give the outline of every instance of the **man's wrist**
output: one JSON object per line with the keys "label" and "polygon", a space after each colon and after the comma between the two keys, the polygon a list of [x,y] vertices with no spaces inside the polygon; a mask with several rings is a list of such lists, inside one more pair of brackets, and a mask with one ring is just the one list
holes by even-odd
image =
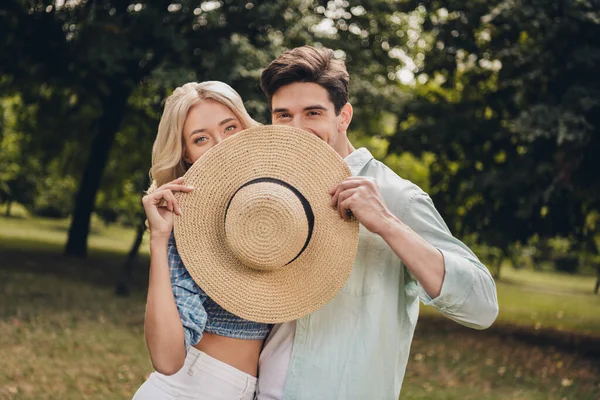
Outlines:
{"label": "man's wrist", "polygon": [[391,213],[386,213],[383,217],[379,228],[376,233],[383,239],[387,242],[392,238],[397,236],[401,232],[404,230],[405,226],[396,216]]}

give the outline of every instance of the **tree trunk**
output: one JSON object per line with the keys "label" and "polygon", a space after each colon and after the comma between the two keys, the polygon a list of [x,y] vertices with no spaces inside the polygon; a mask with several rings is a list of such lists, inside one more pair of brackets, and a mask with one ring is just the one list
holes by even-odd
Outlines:
{"label": "tree trunk", "polygon": [[494,280],[500,280],[501,274],[502,261],[500,261],[494,263],[494,268],[492,276],[493,276]]}
{"label": "tree trunk", "polygon": [[11,208],[13,201],[11,199],[7,201],[7,203],[5,213],[5,217],[10,217],[11,215]]}
{"label": "tree trunk", "polygon": [[492,257],[493,268],[492,277],[496,280],[500,280],[501,276],[501,271],[503,263],[503,262],[508,255],[506,251],[502,250],[497,254]]}
{"label": "tree trunk", "polygon": [[146,223],[145,225],[146,218],[145,213],[137,229],[137,233],[132,247],[121,269],[120,277],[115,289],[115,293],[119,296],[128,296],[130,293],[131,285],[133,281],[133,269],[136,257],[138,256],[140,246],[141,246],[146,229]]}
{"label": "tree trunk", "polygon": [[600,265],[598,265],[596,266],[596,270],[597,278],[596,283],[594,291],[594,294],[598,295],[600,287]]}
{"label": "tree trunk", "polygon": [[122,84],[111,85],[113,89],[110,94],[102,99],[103,112],[98,121],[98,129],[92,145],[88,159],[79,187],[75,202],[72,222],[69,231],[65,254],[83,257],[87,256],[87,240],[89,232],[91,215],[93,211],[97,194],[114,139],[122,121],[127,101],[131,90]]}

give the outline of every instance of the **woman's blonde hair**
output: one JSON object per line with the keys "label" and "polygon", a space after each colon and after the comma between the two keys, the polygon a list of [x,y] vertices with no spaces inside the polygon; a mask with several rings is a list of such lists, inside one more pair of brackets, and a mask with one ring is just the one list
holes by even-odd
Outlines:
{"label": "woman's blonde hair", "polygon": [[147,192],[151,193],[154,189],[183,175],[190,166],[184,159],[184,153],[183,128],[186,118],[191,107],[208,99],[214,100],[228,107],[235,115],[244,129],[261,125],[250,117],[239,94],[227,84],[219,81],[206,81],[201,83],[193,82],[187,83],[177,89],[167,98],[162,116],[159,125],[157,136],[152,149],[152,164],[150,172],[151,185]]}

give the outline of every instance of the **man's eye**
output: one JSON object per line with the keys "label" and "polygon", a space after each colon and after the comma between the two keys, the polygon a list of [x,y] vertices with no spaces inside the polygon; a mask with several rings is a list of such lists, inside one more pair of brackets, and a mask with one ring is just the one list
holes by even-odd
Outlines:
{"label": "man's eye", "polygon": [[290,116],[290,114],[288,113],[282,113],[278,115],[278,118],[289,118]]}
{"label": "man's eye", "polygon": [[310,116],[315,116],[320,115],[320,112],[316,111],[309,111],[308,114]]}

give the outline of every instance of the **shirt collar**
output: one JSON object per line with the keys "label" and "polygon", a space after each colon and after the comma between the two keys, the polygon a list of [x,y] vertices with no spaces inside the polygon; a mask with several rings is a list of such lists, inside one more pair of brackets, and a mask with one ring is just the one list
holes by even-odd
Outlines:
{"label": "shirt collar", "polygon": [[344,160],[348,165],[353,176],[357,176],[361,170],[365,167],[368,162],[374,158],[367,148],[362,147],[356,150],[344,158]]}

